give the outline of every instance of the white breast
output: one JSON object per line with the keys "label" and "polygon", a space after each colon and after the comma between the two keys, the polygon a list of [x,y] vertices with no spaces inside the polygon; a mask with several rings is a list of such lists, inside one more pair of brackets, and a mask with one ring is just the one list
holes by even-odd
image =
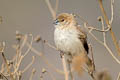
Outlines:
{"label": "white breast", "polygon": [[55,43],[57,48],[62,51],[68,53],[69,52],[73,55],[79,54],[84,51],[84,49],[83,45],[78,37],[78,32],[75,30],[67,30],[69,29],[65,30],[64,29],[62,30],[58,28],[56,28],[54,33],[54,37]]}

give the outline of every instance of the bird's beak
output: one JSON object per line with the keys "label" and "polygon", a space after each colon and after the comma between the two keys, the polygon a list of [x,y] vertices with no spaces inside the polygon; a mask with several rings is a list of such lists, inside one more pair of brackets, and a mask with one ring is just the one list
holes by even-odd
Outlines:
{"label": "bird's beak", "polygon": [[56,20],[54,20],[53,24],[57,25],[59,22],[57,18]]}

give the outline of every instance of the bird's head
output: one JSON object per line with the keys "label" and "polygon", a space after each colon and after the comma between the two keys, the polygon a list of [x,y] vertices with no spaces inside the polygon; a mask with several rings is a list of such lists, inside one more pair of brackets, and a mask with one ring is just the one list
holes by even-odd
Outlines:
{"label": "bird's head", "polygon": [[61,26],[67,27],[71,26],[76,25],[76,23],[75,16],[72,14],[64,13],[62,13],[59,15],[58,16],[54,22],[55,26],[56,26],[63,27]]}

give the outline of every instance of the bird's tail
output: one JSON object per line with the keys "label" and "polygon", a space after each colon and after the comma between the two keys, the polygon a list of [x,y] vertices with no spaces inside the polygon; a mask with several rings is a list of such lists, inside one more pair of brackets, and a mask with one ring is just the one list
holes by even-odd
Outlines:
{"label": "bird's tail", "polygon": [[72,62],[72,67],[73,71],[77,72],[79,75],[83,75],[82,74],[85,70],[86,65],[89,69],[90,68],[92,67],[92,61],[86,54],[82,53],[81,54],[73,57]]}

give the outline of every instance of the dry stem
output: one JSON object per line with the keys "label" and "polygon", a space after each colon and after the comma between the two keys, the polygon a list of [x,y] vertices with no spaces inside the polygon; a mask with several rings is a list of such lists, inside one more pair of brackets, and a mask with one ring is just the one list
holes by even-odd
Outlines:
{"label": "dry stem", "polygon": [[[56,17],[56,13],[54,9],[52,7],[50,2],[48,1],[50,0],[45,0],[48,7],[52,15],[53,19],[57,18]],[[56,5],[57,7],[57,4]],[[56,7],[56,9],[57,9],[57,8]]]}
{"label": "dry stem", "polygon": [[9,66],[7,62],[7,60],[4,54],[5,42],[3,42],[3,48],[0,52],[1,52],[2,56],[7,68],[7,70],[10,75],[11,80],[14,80],[14,78],[10,70]]}
{"label": "dry stem", "polygon": [[34,75],[36,71],[37,70],[33,69],[32,70],[29,80],[32,80]]}
{"label": "dry stem", "polygon": [[[27,42],[26,44],[30,49],[31,47],[31,51],[32,51],[37,55],[41,57],[42,57],[43,61],[50,67],[52,68],[57,72],[61,74],[65,74],[63,72],[55,67],[53,66],[55,65],[50,64],[48,59],[43,55],[44,54],[38,51],[34,48]],[[51,44],[51,46],[52,46],[52,45]],[[54,48],[53,47],[53,49],[54,49]]]}
{"label": "dry stem", "polygon": [[63,67],[64,70],[65,80],[70,80],[68,78],[68,74],[67,67],[64,55],[62,55],[62,59]]}
{"label": "dry stem", "polygon": [[[106,42],[106,38],[105,34],[107,33],[103,32],[103,37],[104,41],[103,42],[101,41],[92,33],[93,29],[91,29],[89,30],[86,23],[84,23],[84,27],[88,30],[89,33],[94,39],[105,47],[113,58],[119,65],[120,63],[119,59],[117,59],[117,58],[113,53],[112,51],[108,46]],[[104,31],[104,26],[103,19],[101,17],[102,28]]]}
{"label": "dry stem", "polygon": [[[109,24],[109,20],[103,7],[102,0],[97,0],[99,1],[99,5],[102,13],[104,17],[105,21],[107,25],[107,27],[111,28],[110,31],[111,36],[114,44],[117,50],[119,56],[120,54],[120,50],[117,40],[113,31],[112,32],[112,27],[110,23]],[[111,23],[113,20],[113,18],[111,18]],[[112,15],[113,17],[113,12]]]}
{"label": "dry stem", "polygon": [[1,75],[7,80],[9,79],[4,75],[4,74],[0,72],[0,76]]}
{"label": "dry stem", "polygon": [[117,78],[117,80],[120,80],[120,71]]}

